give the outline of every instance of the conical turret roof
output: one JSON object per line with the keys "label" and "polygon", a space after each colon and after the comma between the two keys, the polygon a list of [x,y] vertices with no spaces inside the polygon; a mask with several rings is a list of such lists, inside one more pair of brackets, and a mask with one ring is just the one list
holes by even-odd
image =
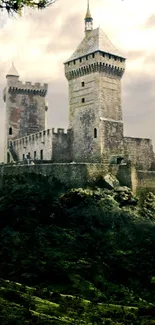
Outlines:
{"label": "conical turret roof", "polygon": [[14,76],[19,77],[19,75],[12,61],[12,65],[9,71],[6,76]]}

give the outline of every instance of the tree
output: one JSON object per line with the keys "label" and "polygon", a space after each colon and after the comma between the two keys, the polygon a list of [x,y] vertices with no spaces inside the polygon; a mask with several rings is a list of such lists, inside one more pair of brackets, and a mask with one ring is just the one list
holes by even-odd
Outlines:
{"label": "tree", "polygon": [[5,10],[10,14],[15,14],[13,13],[21,14],[22,9],[25,7],[31,8],[34,9],[43,9],[47,7],[55,2],[55,0],[0,0],[0,9]]}

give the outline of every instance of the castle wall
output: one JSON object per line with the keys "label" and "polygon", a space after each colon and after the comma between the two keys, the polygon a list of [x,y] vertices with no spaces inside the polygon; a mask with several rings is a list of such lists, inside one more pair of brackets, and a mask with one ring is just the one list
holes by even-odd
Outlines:
{"label": "castle wall", "polygon": [[123,124],[120,120],[120,122],[112,121],[104,119],[101,119],[101,123],[102,135],[101,141],[102,159],[103,161],[107,161],[107,163],[110,163],[111,157],[114,155],[118,156],[118,157],[123,155],[124,153],[123,133]]}
{"label": "castle wall", "polygon": [[137,170],[136,173],[136,193],[139,195],[145,194],[147,192],[153,192],[155,195],[155,171],[151,171]]}
{"label": "castle wall", "polygon": [[12,141],[13,149],[17,155],[19,161],[23,161],[23,158],[30,153],[30,157],[33,159],[40,159],[51,160],[52,158],[52,130],[48,129],[25,137]]}
{"label": "castle wall", "polygon": [[77,164],[67,163],[54,163],[50,164],[28,165],[17,165],[19,166],[13,165],[6,165],[0,166],[0,184],[3,184],[3,180],[5,180],[5,176],[10,175],[12,176],[17,175],[24,174],[25,176],[32,173],[41,174],[48,177],[50,183],[54,182],[53,183],[53,187],[55,180],[59,182],[63,185],[69,188],[75,187],[85,187],[97,181],[98,179],[106,174],[108,166],[104,166],[100,164],[82,163]]}
{"label": "castle wall", "polygon": [[154,154],[153,150],[152,141],[149,139],[142,138],[124,137],[124,144],[125,154],[129,156],[129,158],[136,167],[138,169],[148,170],[152,169],[155,165],[154,164]]}
{"label": "castle wall", "polygon": [[73,161],[72,152],[72,134],[71,130],[65,130],[60,128],[56,130],[55,129],[51,129],[53,130],[52,139],[52,150],[53,154],[52,155],[52,160],[54,163],[57,162],[69,162]]}
{"label": "castle wall", "polygon": [[70,130],[60,129],[62,128],[56,129],[52,128],[52,129],[45,130],[22,138],[11,141],[12,147],[17,156],[18,160],[21,161],[29,154],[30,154],[31,159],[44,160],[49,160],[53,162],[68,162],[72,161],[72,139]]}

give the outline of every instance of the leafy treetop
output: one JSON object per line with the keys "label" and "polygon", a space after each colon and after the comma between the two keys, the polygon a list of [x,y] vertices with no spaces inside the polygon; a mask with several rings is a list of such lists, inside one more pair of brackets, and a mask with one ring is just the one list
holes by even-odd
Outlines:
{"label": "leafy treetop", "polygon": [[36,9],[43,9],[47,7],[55,2],[55,0],[20,0],[0,0],[0,8],[6,10],[10,15],[10,13],[15,14],[13,13],[21,14],[21,10],[25,7]]}

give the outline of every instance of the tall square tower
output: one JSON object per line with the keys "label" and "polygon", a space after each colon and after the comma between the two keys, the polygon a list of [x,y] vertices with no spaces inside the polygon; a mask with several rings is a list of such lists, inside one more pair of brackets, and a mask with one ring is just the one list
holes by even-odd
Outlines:
{"label": "tall square tower", "polygon": [[90,13],[88,1],[88,6],[85,21],[85,37],[67,62],[65,62],[65,75],[68,81],[69,87],[69,122],[73,132],[73,158],[75,162],[101,162],[108,161],[112,155],[123,155],[124,150],[123,139],[123,127],[121,101],[121,81],[125,68],[125,60],[110,41],[101,28],[93,29],[93,20]]}

